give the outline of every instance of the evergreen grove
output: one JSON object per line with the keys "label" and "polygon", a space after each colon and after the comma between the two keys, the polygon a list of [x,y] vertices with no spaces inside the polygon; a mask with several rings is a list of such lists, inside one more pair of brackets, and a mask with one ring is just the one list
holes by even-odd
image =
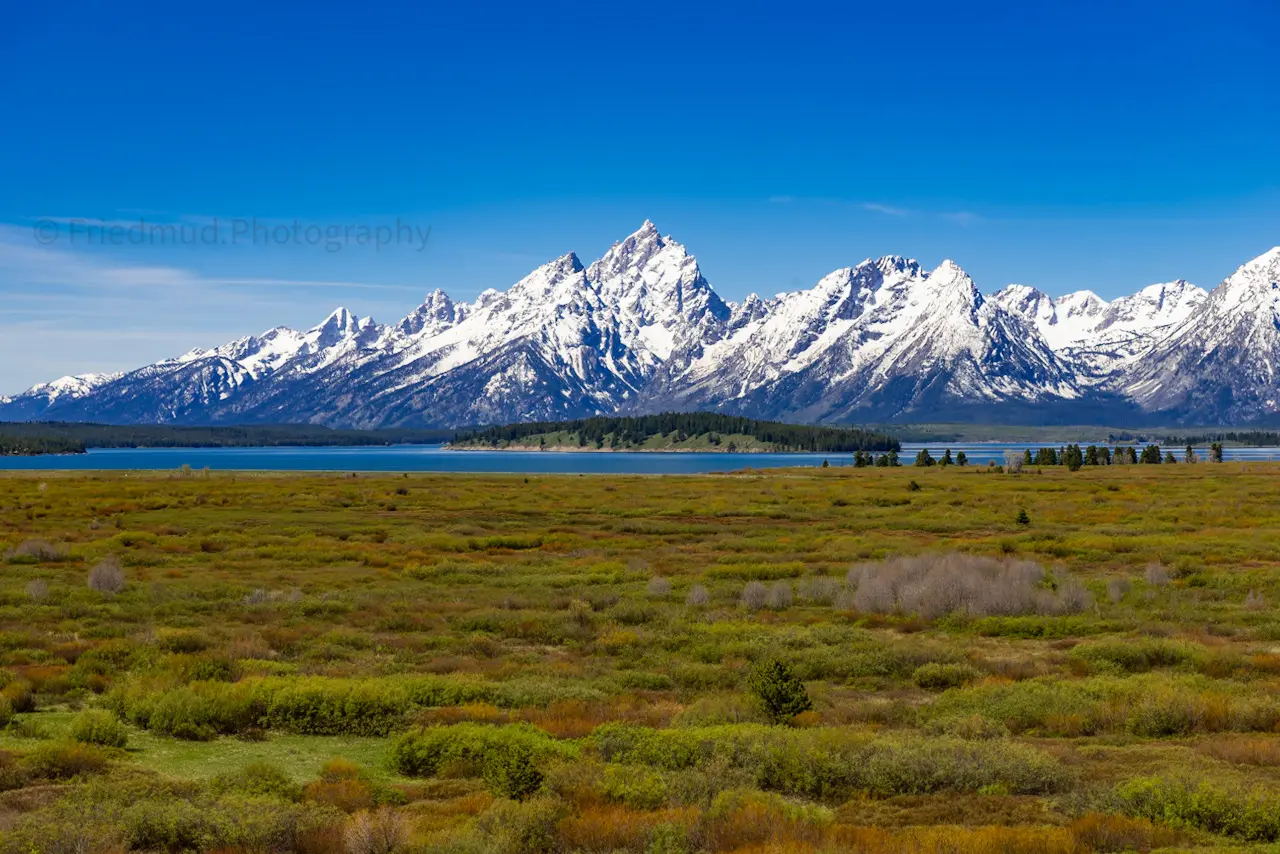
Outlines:
{"label": "evergreen grove", "polygon": [[678,442],[694,436],[708,436],[711,444],[718,445],[722,437],[735,435],[751,437],[777,451],[845,453],[859,451],[896,451],[900,449],[898,440],[887,434],[848,427],[829,427],[756,420],[737,416],[706,412],[683,413],[671,412],[644,416],[602,416],[570,421],[520,423],[460,432],[456,440],[459,444],[496,446],[546,434],[567,433],[575,435],[578,447],[611,448],[627,448],[637,446],[654,436],[674,436]]}

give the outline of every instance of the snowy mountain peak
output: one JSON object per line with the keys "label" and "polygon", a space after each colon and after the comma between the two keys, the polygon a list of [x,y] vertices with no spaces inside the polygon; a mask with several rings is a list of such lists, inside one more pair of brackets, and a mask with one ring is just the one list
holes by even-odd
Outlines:
{"label": "snowy mountain peak", "polygon": [[359,327],[359,320],[354,314],[344,307],[340,306],[333,311],[319,324],[311,330],[322,333],[334,333],[345,336],[355,333]]}
{"label": "snowy mountain peak", "polygon": [[886,277],[896,275],[919,276],[922,269],[919,263],[913,259],[895,255],[886,255],[876,259],[868,259],[858,266],[869,266],[873,267]]}
{"label": "snowy mountain peak", "polygon": [[436,288],[429,294],[421,305],[399,322],[397,328],[406,335],[420,335],[425,329],[431,334],[437,333],[460,319],[458,308],[450,297],[443,290]]}
{"label": "snowy mountain peak", "polygon": [[1253,293],[1257,298],[1268,299],[1273,291],[1280,287],[1280,245],[1244,264],[1214,291],[1223,291],[1230,296],[1232,302],[1237,303],[1249,298],[1246,294]]}

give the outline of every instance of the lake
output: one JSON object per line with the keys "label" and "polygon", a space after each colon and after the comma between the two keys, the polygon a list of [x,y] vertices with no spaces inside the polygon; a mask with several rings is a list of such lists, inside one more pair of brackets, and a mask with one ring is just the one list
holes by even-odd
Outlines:
{"label": "lake", "polygon": [[[492,451],[448,451],[437,445],[399,445],[368,447],[285,447],[94,449],[85,454],[24,457],[0,457],[0,470],[167,470],[189,465],[194,469],[275,471],[409,471],[418,472],[567,474],[697,474],[753,468],[820,466],[825,459],[833,466],[852,465],[850,454],[790,454],[668,453]],[[903,463],[909,465],[919,450],[927,446],[936,458],[949,446],[953,454],[963,450],[971,463],[1003,462],[1006,449],[1023,450],[1027,444],[975,443],[960,444],[908,443],[899,454]],[[1227,448],[1224,454],[1229,460],[1280,460],[1280,448]]]}

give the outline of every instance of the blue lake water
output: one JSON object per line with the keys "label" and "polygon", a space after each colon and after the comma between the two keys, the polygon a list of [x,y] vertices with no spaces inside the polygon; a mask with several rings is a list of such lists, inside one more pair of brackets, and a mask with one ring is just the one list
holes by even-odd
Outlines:
{"label": "blue lake water", "polygon": [[[779,454],[578,452],[448,451],[435,444],[364,447],[290,447],[95,449],[86,454],[25,457],[0,457],[0,470],[170,470],[189,464],[193,469],[279,471],[397,471],[479,473],[649,474],[693,474],[757,468],[820,466],[825,459],[833,466],[852,465],[850,454]],[[1023,450],[1028,444],[931,444],[905,443],[899,457],[908,465],[921,448],[928,447],[936,458],[948,447],[954,454],[963,450],[971,463],[1003,462],[1006,450]],[[1225,458],[1239,460],[1280,460],[1280,448],[1226,448]]]}

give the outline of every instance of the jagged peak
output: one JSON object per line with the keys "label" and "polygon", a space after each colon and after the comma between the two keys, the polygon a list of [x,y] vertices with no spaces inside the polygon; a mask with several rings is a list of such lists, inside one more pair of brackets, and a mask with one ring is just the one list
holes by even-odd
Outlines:
{"label": "jagged peak", "polygon": [[1048,297],[1048,295],[1036,287],[1028,285],[1015,283],[1011,283],[1000,290],[995,294],[1017,299]]}
{"label": "jagged peak", "polygon": [[950,259],[944,259],[935,269],[928,273],[927,280],[937,286],[944,287],[952,285],[960,285],[975,289],[972,278],[957,263]]}
{"label": "jagged peak", "polygon": [[356,316],[345,307],[340,306],[335,309],[319,324],[312,329],[318,330],[330,328],[343,329],[355,328],[358,324],[358,320]]}
{"label": "jagged peak", "polygon": [[1093,291],[1089,289],[1082,289],[1064,294],[1056,298],[1057,302],[1095,303],[1105,306],[1108,302]]}
{"label": "jagged peak", "polygon": [[920,275],[922,268],[918,261],[904,256],[896,255],[885,255],[875,259],[868,258],[858,266],[862,267],[867,266],[876,268],[881,274],[886,276],[899,273],[915,276]]}

